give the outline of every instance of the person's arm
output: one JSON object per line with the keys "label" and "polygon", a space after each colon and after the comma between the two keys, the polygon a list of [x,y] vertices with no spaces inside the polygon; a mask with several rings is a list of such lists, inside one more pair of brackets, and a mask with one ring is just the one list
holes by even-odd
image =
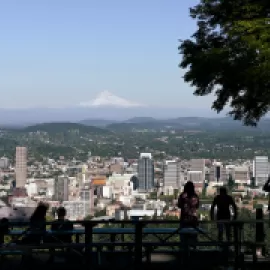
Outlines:
{"label": "person's arm", "polygon": [[268,178],[268,179],[264,186],[263,187],[263,191],[268,192],[270,192],[270,178]]}
{"label": "person's arm", "polygon": [[231,196],[231,203],[230,203],[233,209],[234,215],[234,220],[238,219],[237,218],[238,212],[237,206],[233,198]]}
{"label": "person's arm", "polygon": [[179,198],[178,196],[178,200],[177,207],[180,208],[181,208],[182,204],[182,195],[180,194]]}
{"label": "person's arm", "polygon": [[216,196],[213,201],[211,206],[210,213],[211,220],[214,220],[214,211],[217,204],[217,201]]}
{"label": "person's arm", "polygon": [[198,209],[200,205],[200,201],[198,195],[197,198],[196,209]]}

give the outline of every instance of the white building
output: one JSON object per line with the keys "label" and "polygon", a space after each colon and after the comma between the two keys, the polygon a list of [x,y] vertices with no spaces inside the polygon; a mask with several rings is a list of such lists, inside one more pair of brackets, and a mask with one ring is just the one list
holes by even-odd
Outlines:
{"label": "white building", "polygon": [[66,208],[67,214],[67,219],[74,220],[81,220],[85,218],[87,216],[91,214],[90,203],[86,201],[64,201],[62,205]]}
{"label": "white building", "polygon": [[176,160],[171,160],[173,161],[165,161],[164,168],[164,187],[171,187],[174,189],[179,189],[181,186],[181,166],[180,162]]}
{"label": "white building", "polygon": [[203,184],[205,179],[205,177],[202,171],[188,171],[187,174],[187,179],[188,181],[192,181],[195,185],[195,183],[198,184]]}
{"label": "white building", "polygon": [[102,189],[102,197],[111,199],[113,195],[113,191],[111,186],[103,186]]}
{"label": "white building", "polygon": [[205,178],[205,159],[191,159],[190,162],[190,171],[199,172],[201,172],[201,177],[202,177],[201,181],[204,182]]}
{"label": "white building", "polygon": [[258,186],[263,186],[267,180],[269,175],[269,166],[268,157],[266,156],[255,156],[253,163],[253,176],[255,180],[255,185]]}
{"label": "white building", "polygon": [[10,164],[10,163],[9,159],[5,157],[1,157],[0,160],[0,169],[5,169],[9,168]]}

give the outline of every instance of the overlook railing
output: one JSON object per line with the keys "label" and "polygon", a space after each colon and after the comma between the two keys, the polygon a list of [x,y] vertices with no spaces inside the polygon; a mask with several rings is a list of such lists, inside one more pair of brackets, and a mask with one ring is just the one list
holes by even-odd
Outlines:
{"label": "overlook railing", "polygon": [[[74,230],[68,231],[51,231],[50,226],[53,222],[46,222],[47,231],[29,231],[29,222],[10,222],[8,230],[1,229],[0,240],[1,245],[0,252],[1,257],[18,256],[25,257],[29,257],[29,254],[46,254],[50,257],[48,261],[51,261],[55,254],[72,254],[76,257],[76,261],[89,265],[103,264],[103,258],[106,254],[111,257],[121,253],[122,258],[124,255],[130,259],[130,263],[134,263],[138,268],[143,263],[151,263],[152,254],[175,254],[181,264],[189,264],[193,262],[192,256],[203,254],[206,261],[205,263],[209,263],[226,264],[233,263],[236,268],[245,261],[245,255],[250,255],[251,262],[255,264],[258,260],[259,253],[266,256],[270,250],[268,245],[270,238],[269,229],[269,220],[256,220],[226,221],[217,222],[207,221],[200,221],[198,228],[179,228],[179,220],[158,220],[122,221],[80,221],[72,222],[74,226]],[[228,241],[218,239],[217,224],[228,224],[232,229],[232,238]],[[20,239],[26,239],[28,235],[38,235],[39,243],[34,243],[22,241]],[[63,235],[71,235],[72,241],[68,243],[61,240]],[[205,254],[212,254],[209,259]],[[69,260],[72,256],[68,255]]]}

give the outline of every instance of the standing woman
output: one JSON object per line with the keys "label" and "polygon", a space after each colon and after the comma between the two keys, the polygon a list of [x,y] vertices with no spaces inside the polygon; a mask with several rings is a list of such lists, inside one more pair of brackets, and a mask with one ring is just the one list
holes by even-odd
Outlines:
{"label": "standing woman", "polygon": [[[180,231],[181,241],[182,243],[187,244],[187,242],[191,242],[193,243],[197,241],[197,231],[192,230],[192,228],[196,228],[198,226],[198,222],[197,211],[199,207],[199,198],[195,191],[195,188],[193,182],[189,181],[184,185],[184,190],[180,195],[178,199],[178,207],[179,207],[181,211],[180,218],[180,227],[182,230]],[[188,232],[187,230],[183,230],[183,228],[188,229]]]}
{"label": "standing woman", "polygon": [[178,199],[178,207],[180,208],[181,212],[180,220],[180,224],[182,228],[193,227],[198,225],[197,209],[199,208],[199,198],[195,191],[195,188],[193,182],[189,181],[184,185],[184,190],[180,195]]}

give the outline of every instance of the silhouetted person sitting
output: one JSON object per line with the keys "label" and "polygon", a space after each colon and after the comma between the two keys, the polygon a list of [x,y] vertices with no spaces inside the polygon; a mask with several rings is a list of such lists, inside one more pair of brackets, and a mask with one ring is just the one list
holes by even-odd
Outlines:
{"label": "silhouetted person sitting", "polygon": [[[66,215],[66,209],[63,207],[59,207],[57,211],[58,218],[51,226],[52,233],[54,231],[72,231],[73,229],[73,225],[69,220],[65,219]],[[71,243],[72,241],[72,234],[65,234],[61,235],[55,235],[54,237],[61,242],[66,243]]]}
{"label": "silhouetted person sitting", "polygon": [[[217,213],[216,217],[218,221],[223,221],[221,220],[227,221],[231,220],[232,217],[231,212],[231,206],[233,209],[233,214],[234,212],[233,218],[236,219],[237,217],[237,207],[232,197],[233,196],[231,196],[227,194],[227,190],[225,187],[221,187],[219,191],[219,195],[215,196],[215,197],[212,204],[210,212],[211,216],[211,219],[214,220],[214,215],[215,207],[217,207]],[[227,241],[230,241],[231,237],[231,226],[227,223],[221,224],[223,223],[219,223],[218,226],[218,237],[219,241],[223,241],[223,235],[224,229],[225,227]]]}
{"label": "silhouetted person sitting", "polygon": [[7,233],[8,235],[9,229],[9,220],[6,218],[2,218],[0,221],[0,246],[4,244],[4,237]]}
{"label": "silhouetted person sitting", "polygon": [[18,243],[25,244],[30,244],[39,245],[43,240],[45,236],[46,232],[46,214],[48,209],[48,205],[43,203],[39,203],[39,205],[38,205],[33,213],[30,218],[30,226],[28,232],[28,234]]}
{"label": "silhouetted person sitting", "polygon": [[[69,220],[65,219],[66,215],[66,210],[64,207],[60,207],[57,209],[57,213],[58,219],[51,225],[51,229],[53,235],[49,238],[51,242],[59,244],[63,244],[67,243],[68,244],[72,243],[72,235],[73,225]],[[65,257],[68,262],[74,258],[70,255],[72,255],[70,252],[70,248],[68,248],[64,247],[65,251]],[[56,250],[52,249],[50,250],[51,254],[49,261],[50,262],[54,260],[55,256],[55,251]],[[53,234],[55,232],[62,232],[64,233],[62,234]],[[66,234],[63,232],[67,232],[67,234]]]}

